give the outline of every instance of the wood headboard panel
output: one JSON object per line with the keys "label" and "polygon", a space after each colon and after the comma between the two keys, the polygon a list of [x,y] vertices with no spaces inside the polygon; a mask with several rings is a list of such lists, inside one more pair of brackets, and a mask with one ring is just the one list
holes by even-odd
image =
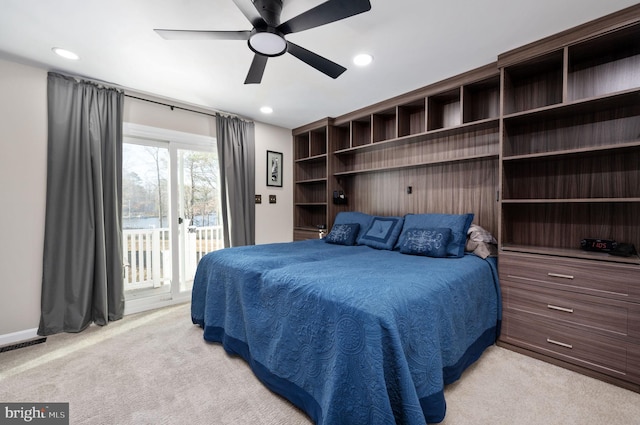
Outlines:
{"label": "wood headboard panel", "polygon": [[[498,158],[490,160],[466,161],[432,166],[382,172],[360,174],[340,179],[341,186],[348,197],[348,206],[340,210],[359,211],[375,215],[394,216],[401,216],[408,213],[442,213],[459,214],[471,212],[475,214],[474,222],[485,228],[497,237],[499,204],[497,200],[498,180]],[[407,187],[411,187],[411,194],[407,193]]]}

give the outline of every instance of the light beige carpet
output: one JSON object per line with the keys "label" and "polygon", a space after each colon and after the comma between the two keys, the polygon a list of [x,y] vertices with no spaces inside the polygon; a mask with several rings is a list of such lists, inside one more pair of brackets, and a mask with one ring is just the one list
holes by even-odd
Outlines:
{"label": "light beige carpet", "polygon": [[[80,334],[62,334],[49,337],[45,343],[0,354],[0,402],[70,402],[70,424],[227,424],[310,425],[308,417],[283,399],[267,390],[254,376],[243,360],[229,357],[219,345],[206,343],[202,338],[202,330],[190,323],[189,304],[130,316],[102,328],[92,327]],[[597,425],[640,424],[640,395],[494,346],[455,383],[445,388],[448,410],[444,425],[528,424]]]}

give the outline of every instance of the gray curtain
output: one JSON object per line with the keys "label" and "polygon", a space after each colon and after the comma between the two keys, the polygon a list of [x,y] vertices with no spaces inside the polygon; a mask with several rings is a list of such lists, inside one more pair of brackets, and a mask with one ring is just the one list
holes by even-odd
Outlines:
{"label": "gray curtain", "polygon": [[225,247],[255,244],[255,131],[253,122],[247,122],[236,117],[227,117],[217,114],[216,119],[217,126],[216,130],[221,184],[222,212],[224,239]]}
{"label": "gray curtain", "polygon": [[48,74],[48,128],[47,193],[40,325],[38,335],[49,335],[61,332],[79,332],[91,324],[105,325],[110,321],[122,319],[124,308],[121,214],[122,172],[122,116],[124,95],[121,91],[53,73]]}

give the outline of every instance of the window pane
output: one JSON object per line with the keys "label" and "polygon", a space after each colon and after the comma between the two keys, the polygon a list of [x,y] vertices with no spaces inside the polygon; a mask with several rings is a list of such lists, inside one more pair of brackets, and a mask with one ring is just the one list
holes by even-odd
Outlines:
{"label": "window pane", "polygon": [[180,228],[182,254],[181,259],[180,291],[190,290],[192,286],[196,268],[199,261],[206,253],[223,248],[223,240],[220,213],[220,200],[219,169],[217,153],[186,150],[179,150],[178,155],[180,204],[179,209],[183,222]]}
{"label": "window pane", "polygon": [[128,297],[170,291],[171,275],[171,250],[169,224],[169,151],[165,148],[124,143],[123,148],[123,244],[125,271],[125,290]]}

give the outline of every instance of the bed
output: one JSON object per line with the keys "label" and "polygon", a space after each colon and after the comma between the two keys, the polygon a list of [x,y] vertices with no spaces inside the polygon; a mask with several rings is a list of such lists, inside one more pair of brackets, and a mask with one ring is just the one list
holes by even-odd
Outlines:
{"label": "bed", "polygon": [[[324,239],[229,248],[206,254],[199,263],[194,282],[191,307],[192,321],[204,329],[204,340],[221,343],[227,352],[244,358],[257,376],[267,387],[286,398],[306,412],[316,424],[420,424],[441,422],[445,415],[444,386],[455,381],[497,338],[501,321],[500,296],[495,257],[484,258],[461,250],[471,219],[465,217],[463,226],[452,233],[428,220],[429,230],[439,229],[445,233],[437,255],[409,253],[403,248],[411,237],[424,216],[399,217],[390,225],[385,217],[375,217],[359,213],[340,213],[327,239],[342,226],[351,226],[349,243],[328,243]],[[375,236],[373,243],[366,242],[367,232]],[[371,224],[378,220],[378,230],[371,231]],[[458,244],[450,249],[455,238]]]}

